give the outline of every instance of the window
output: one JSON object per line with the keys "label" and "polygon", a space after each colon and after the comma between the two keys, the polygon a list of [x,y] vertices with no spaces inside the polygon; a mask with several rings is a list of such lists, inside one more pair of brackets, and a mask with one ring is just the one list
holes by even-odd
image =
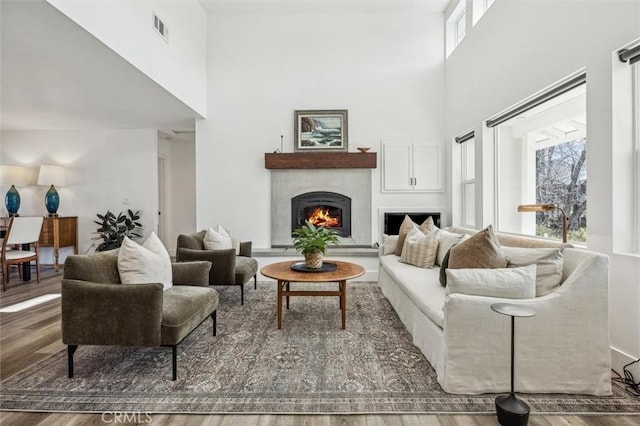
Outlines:
{"label": "window", "polygon": [[473,0],[473,25],[475,25],[489,8],[493,4],[495,0]]}
{"label": "window", "polygon": [[[564,207],[568,217],[569,241],[586,242],[586,182],[586,138],[574,139],[569,135],[570,141],[554,140],[547,146],[543,145],[536,147],[535,159],[536,189],[535,204],[555,204]],[[546,213],[536,213],[536,235],[558,239],[562,239],[561,226],[561,217]],[[570,210],[566,210],[566,206],[570,206]]]}
{"label": "window", "polygon": [[475,140],[473,131],[469,131],[460,135],[455,138],[456,143],[460,144],[460,176],[461,216],[460,214],[461,222],[464,227],[475,228],[476,222],[475,218],[476,214],[476,206],[475,193],[476,189],[475,168]]}
{"label": "window", "polygon": [[495,147],[497,168],[496,183],[496,224],[499,231],[539,236],[552,239],[562,239],[562,217],[559,210],[533,213],[517,213],[517,206],[523,204],[556,204],[566,212],[568,221],[568,241],[581,243],[587,240],[587,183],[586,104],[585,85],[580,83],[559,93],[536,95],[540,101],[525,109],[526,103],[512,109],[515,113],[494,126]]}
{"label": "window", "polygon": [[615,219],[612,224],[612,235],[613,251],[622,254],[640,254],[640,62],[640,39],[632,42],[631,47],[615,52],[613,63],[612,100],[613,112],[612,116],[613,126],[612,131],[613,160],[612,179],[614,183],[612,189],[612,208]]}
{"label": "window", "polygon": [[466,34],[466,20],[467,16],[466,11],[466,0],[459,0],[457,3],[453,2],[455,5],[449,14],[446,23],[446,42],[447,58],[451,53],[457,47],[464,38]]}
{"label": "window", "polygon": [[454,24],[455,43],[456,47],[464,38],[466,33],[466,14],[464,8],[462,13],[457,17]]}
{"label": "window", "polygon": [[633,197],[634,195],[633,208],[635,211],[634,224],[632,228],[634,232],[633,237],[634,240],[632,250],[635,253],[640,253],[640,73],[639,64],[635,63],[632,70],[633,78],[633,131],[634,129],[633,142],[634,160],[632,173],[632,177],[634,184]]}

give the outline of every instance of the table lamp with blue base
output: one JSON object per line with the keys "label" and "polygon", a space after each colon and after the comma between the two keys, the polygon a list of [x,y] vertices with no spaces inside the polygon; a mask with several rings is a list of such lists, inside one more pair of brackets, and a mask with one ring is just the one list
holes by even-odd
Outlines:
{"label": "table lamp with blue base", "polygon": [[45,200],[45,205],[49,217],[58,217],[58,210],[60,202],[60,198],[55,186],[61,186],[65,184],[65,171],[63,167],[54,165],[41,165],[40,167],[38,179],[38,185],[50,185],[49,189],[46,193],[44,198]]}
{"label": "table lamp with blue base", "polygon": [[14,185],[11,185],[11,188],[7,192],[5,196],[5,206],[9,216],[19,216],[18,212],[20,205],[21,200],[18,192]]}

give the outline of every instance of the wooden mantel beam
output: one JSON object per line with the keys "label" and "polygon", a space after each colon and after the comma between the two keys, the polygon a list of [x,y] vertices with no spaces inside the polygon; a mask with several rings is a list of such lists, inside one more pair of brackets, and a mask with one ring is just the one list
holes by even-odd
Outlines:
{"label": "wooden mantel beam", "polygon": [[362,153],[336,152],[297,152],[293,153],[265,153],[265,169],[323,169],[340,168],[344,169],[351,168],[377,168],[377,154],[372,152]]}

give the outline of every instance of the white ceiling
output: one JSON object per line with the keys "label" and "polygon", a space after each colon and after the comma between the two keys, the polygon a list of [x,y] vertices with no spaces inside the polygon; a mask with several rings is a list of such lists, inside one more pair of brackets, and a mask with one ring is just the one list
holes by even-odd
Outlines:
{"label": "white ceiling", "polygon": [[134,128],[193,129],[196,113],[57,10],[44,1],[19,1],[1,0],[0,28],[1,42],[1,129],[48,129],[105,127]]}

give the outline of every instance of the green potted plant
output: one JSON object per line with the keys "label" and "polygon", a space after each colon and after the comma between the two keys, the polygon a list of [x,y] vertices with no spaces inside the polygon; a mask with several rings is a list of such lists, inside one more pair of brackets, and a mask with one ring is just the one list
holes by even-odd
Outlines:
{"label": "green potted plant", "polygon": [[304,255],[306,266],[312,269],[318,269],[322,267],[323,257],[326,253],[327,246],[330,244],[339,245],[339,232],[321,225],[316,227],[311,222],[306,221],[305,225],[299,228],[294,230],[293,234],[294,240],[293,244],[296,251]]}
{"label": "green potted plant", "polygon": [[128,209],[126,215],[120,212],[117,217],[108,210],[104,215],[96,214],[99,220],[93,220],[99,227],[95,233],[99,234],[91,239],[96,240],[103,240],[96,248],[96,252],[111,250],[121,246],[125,236],[130,238],[134,237],[141,238],[142,236],[139,232],[143,228],[139,221],[141,212]]}

